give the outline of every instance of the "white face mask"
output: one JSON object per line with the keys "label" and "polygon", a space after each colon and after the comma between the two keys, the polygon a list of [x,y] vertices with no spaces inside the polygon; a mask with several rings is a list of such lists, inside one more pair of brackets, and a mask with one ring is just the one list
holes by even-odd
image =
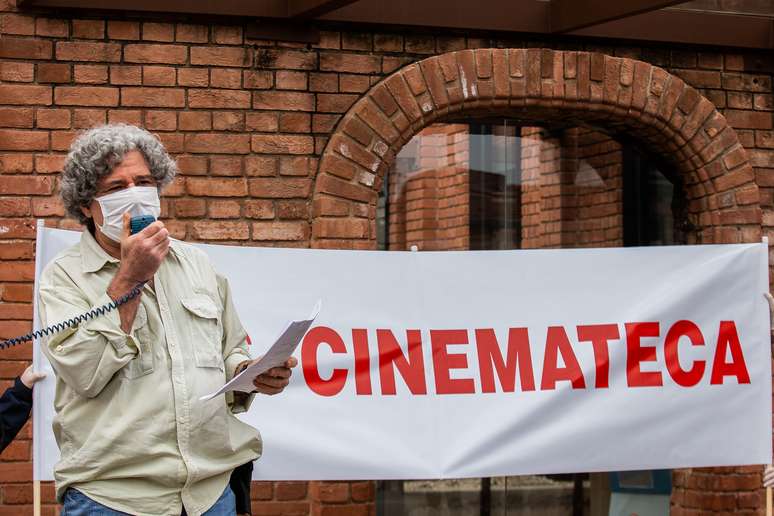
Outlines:
{"label": "white face mask", "polygon": [[123,213],[129,212],[132,217],[142,215],[151,215],[158,219],[160,212],[160,202],[157,188],[153,186],[147,187],[131,187],[96,198],[101,208],[104,222],[99,227],[100,231],[113,241],[120,243],[123,232]]}

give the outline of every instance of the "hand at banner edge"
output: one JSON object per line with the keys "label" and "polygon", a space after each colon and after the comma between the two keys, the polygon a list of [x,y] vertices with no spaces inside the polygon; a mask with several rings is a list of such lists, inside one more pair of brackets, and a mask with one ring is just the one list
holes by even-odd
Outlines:
{"label": "hand at banner edge", "polygon": [[763,480],[763,487],[768,488],[774,487],[774,465],[769,464],[764,467]]}
{"label": "hand at banner edge", "polygon": [[33,371],[33,366],[29,365],[25,370],[20,377],[21,382],[29,389],[32,389],[35,383],[39,382],[47,376],[45,372],[37,372]]}

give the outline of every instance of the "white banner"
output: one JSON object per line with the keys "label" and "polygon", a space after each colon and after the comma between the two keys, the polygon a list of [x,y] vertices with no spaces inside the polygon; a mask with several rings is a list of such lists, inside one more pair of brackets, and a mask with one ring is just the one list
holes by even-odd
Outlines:
{"label": "white banner", "polygon": [[[262,431],[265,455],[255,464],[256,480],[440,478],[754,464],[771,462],[771,364],[768,307],[763,295],[768,289],[766,244],[610,249],[416,253],[406,252],[330,251],[217,246],[201,246],[231,281],[238,312],[252,339],[252,355],[260,355],[289,319],[304,316],[319,298],[324,308],[296,353],[301,364],[282,396],[259,396],[244,419]],[[34,478],[49,480],[58,455],[51,428],[54,379],[50,377],[35,390]],[[78,241],[79,233],[39,228],[38,273],[58,252]],[[36,348],[36,368],[52,372]]]}

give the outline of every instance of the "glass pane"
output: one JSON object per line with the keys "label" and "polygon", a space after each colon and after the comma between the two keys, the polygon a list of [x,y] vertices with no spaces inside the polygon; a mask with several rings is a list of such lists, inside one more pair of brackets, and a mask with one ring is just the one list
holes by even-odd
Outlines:
{"label": "glass pane", "polygon": [[468,176],[469,186],[469,205],[470,249],[477,250],[511,249],[520,248],[521,233],[520,186],[521,181],[520,138],[517,126],[504,124],[495,126],[482,124],[470,125],[468,134],[469,158]]}
{"label": "glass pane", "polygon": [[[405,250],[415,245],[421,250],[479,250],[599,247],[684,243],[685,204],[680,184],[668,168],[626,140],[591,127],[522,124],[506,119],[488,120],[467,120],[431,125],[415,136],[400,152],[387,177],[377,205],[377,230],[380,249]],[[376,512],[382,516],[491,515],[607,515],[610,497],[607,473],[589,474],[521,476],[474,479],[379,481]]]}
{"label": "glass pane", "polygon": [[629,147],[625,149],[626,174],[624,176],[624,245],[631,246],[666,245],[685,242],[686,218],[686,207],[685,200],[675,186],[675,180],[668,177],[664,167],[659,167],[656,162],[635,148]]}
{"label": "glass pane", "polygon": [[667,9],[688,10],[734,14],[758,15],[761,16],[774,17],[774,3],[770,0],[695,0],[683,3]]}

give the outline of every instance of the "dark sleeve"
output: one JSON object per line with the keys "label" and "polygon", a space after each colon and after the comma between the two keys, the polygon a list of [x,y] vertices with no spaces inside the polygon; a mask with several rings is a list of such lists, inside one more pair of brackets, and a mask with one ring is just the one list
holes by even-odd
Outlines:
{"label": "dark sleeve", "polygon": [[17,376],[13,386],[7,389],[0,398],[0,452],[6,448],[15,437],[27,421],[31,412],[32,402],[32,389],[27,388]]}
{"label": "dark sleeve", "polygon": [[251,514],[251,505],[250,496],[251,480],[253,468],[253,463],[249,462],[236,468],[232,473],[230,480],[230,486],[235,496],[236,504],[236,514]]}

